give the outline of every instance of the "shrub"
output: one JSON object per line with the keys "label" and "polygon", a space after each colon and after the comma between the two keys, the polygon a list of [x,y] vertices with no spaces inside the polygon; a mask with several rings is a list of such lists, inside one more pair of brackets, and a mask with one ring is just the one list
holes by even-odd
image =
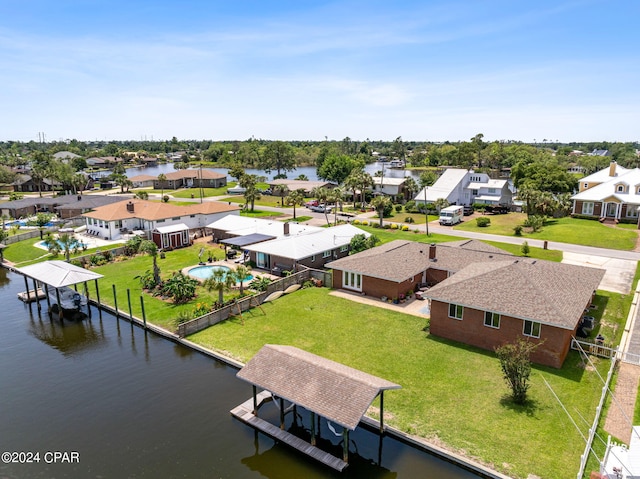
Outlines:
{"label": "shrub", "polygon": [[179,325],[189,321],[193,319],[191,315],[188,311],[180,311],[174,321],[176,325]]}
{"label": "shrub", "polygon": [[403,231],[408,231],[409,229],[410,228],[406,225],[403,225],[401,229]]}
{"label": "shrub", "polygon": [[398,213],[402,211],[402,205],[396,205],[395,207],[395,211]]}
{"label": "shrub", "polygon": [[535,215],[527,218],[524,222],[524,226],[531,228],[533,232],[538,232],[544,225],[546,220],[545,216]]}
{"label": "shrub", "polygon": [[480,217],[476,218],[477,227],[488,227],[490,224],[490,218],[486,217]]}
{"label": "shrub", "polygon": [[523,227],[522,225],[518,225],[514,227],[514,234],[517,236],[521,236],[522,234]]}
{"label": "shrub", "polygon": [[394,223],[392,223],[389,227],[391,228],[389,229],[397,230],[398,228],[398,224]]}
{"label": "shrub", "polygon": [[413,218],[411,217],[406,217],[404,220],[405,223],[413,223],[415,222]]}
{"label": "shrub", "polygon": [[162,198],[162,201],[165,203],[167,203],[169,200],[170,199],[168,195],[164,195]]}
{"label": "shrub", "polygon": [[207,304],[198,302],[193,310],[192,315],[193,318],[197,318],[202,316],[210,312],[210,308]]}
{"label": "shrub", "polygon": [[357,219],[353,220],[352,224],[355,225],[360,225],[361,223],[361,221]]}
{"label": "shrub", "polygon": [[90,264],[93,266],[100,266],[105,264],[108,262],[106,258],[101,254],[95,254],[90,257]]}
{"label": "shrub", "polygon": [[364,226],[368,226],[369,224],[370,223],[366,220],[363,220],[361,224]]}
{"label": "shrub", "polygon": [[523,256],[528,256],[530,252],[530,248],[527,241],[524,241],[521,247],[521,252]]}
{"label": "shrub", "polygon": [[139,277],[142,289],[148,290],[152,290],[156,287],[156,283],[154,277],[153,272],[149,270],[147,270],[144,274]]}
{"label": "shrub", "polygon": [[408,201],[407,201],[404,207],[406,212],[413,212],[416,204],[414,200],[410,200]]}

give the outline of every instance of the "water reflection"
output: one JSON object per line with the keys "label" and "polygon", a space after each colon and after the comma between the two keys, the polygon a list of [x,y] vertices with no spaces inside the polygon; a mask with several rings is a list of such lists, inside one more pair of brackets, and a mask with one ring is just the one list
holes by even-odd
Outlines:
{"label": "water reflection", "polygon": [[102,322],[95,323],[90,321],[70,321],[60,322],[39,314],[37,318],[31,315],[30,326],[29,332],[36,338],[60,352],[64,355],[72,355],[78,353],[107,346],[108,339],[102,326]]}

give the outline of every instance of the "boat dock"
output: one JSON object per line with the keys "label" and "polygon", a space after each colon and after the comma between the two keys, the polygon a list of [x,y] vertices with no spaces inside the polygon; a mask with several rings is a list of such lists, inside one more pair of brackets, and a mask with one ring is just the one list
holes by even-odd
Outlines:
{"label": "boat dock", "polygon": [[[248,400],[231,410],[233,416],[276,440],[281,442],[340,472],[344,470],[348,465],[348,463],[320,449],[284,430],[258,417],[253,414],[253,398],[249,398]],[[267,391],[263,391],[256,396],[258,407],[271,399],[271,394]]]}
{"label": "boat dock", "polygon": [[19,292],[17,295],[20,300],[26,303],[31,302],[38,301],[46,297],[46,293],[39,287],[34,293],[33,289],[27,291]]}

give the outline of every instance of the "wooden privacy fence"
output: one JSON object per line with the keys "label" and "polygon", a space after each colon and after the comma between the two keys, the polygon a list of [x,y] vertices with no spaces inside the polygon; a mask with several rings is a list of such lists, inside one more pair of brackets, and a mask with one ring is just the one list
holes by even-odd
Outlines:
{"label": "wooden privacy fence", "polygon": [[182,338],[200,331],[225,320],[234,315],[240,314],[250,309],[261,305],[265,298],[276,291],[283,291],[295,284],[301,284],[308,280],[314,279],[322,281],[324,285],[331,284],[331,273],[326,271],[306,269],[277,280],[268,285],[266,291],[262,292],[237,300],[233,303],[206,314],[198,318],[183,323],[178,326],[177,331],[178,336]]}

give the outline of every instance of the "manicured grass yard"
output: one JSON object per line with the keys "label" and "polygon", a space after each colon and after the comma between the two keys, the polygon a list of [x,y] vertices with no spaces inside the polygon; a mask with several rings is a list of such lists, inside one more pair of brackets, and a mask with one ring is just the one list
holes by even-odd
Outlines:
{"label": "manicured grass yard", "polygon": [[[326,288],[310,288],[291,294],[263,307],[244,314],[244,326],[238,317],[193,335],[188,339],[246,362],[266,343],[292,345],[401,384],[403,389],[385,394],[385,420],[395,427],[421,437],[436,441],[485,463],[511,476],[524,478],[533,473],[545,479],[572,477],[576,472],[584,443],[543,381],[543,376],[570,411],[578,411],[591,422],[602,386],[596,374],[584,368],[577,353],[571,353],[562,370],[534,366],[531,378],[530,403],[522,408],[511,403],[497,360],[492,353],[430,336],[425,330],[426,319],[364,305],[329,295]],[[605,374],[609,362],[595,359],[600,374]]]}
{"label": "manicured grass yard", "polygon": [[[535,233],[530,233],[523,229],[522,240],[529,238],[613,249],[626,250],[631,250],[635,247],[637,236],[637,230],[610,226],[601,224],[598,221],[566,217],[564,218],[550,219],[547,225]],[[465,218],[464,222],[454,227],[454,229],[499,235],[514,236],[514,227],[523,224],[527,214],[521,213],[511,213],[504,215],[485,215],[492,221],[489,227],[478,227],[474,218]]]}

